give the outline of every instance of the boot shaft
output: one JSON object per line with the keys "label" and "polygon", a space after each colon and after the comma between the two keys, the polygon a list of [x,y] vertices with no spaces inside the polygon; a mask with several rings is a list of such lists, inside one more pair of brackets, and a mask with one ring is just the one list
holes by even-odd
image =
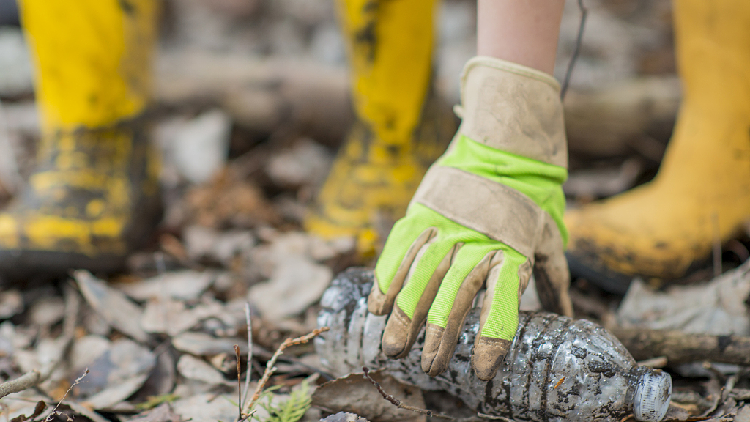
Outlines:
{"label": "boot shaft", "polygon": [[676,45],[679,71],[684,88],[683,94],[685,103],[692,107],[700,104],[704,112],[727,113],[750,120],[750,2],[743,0],[674,0],[674,14]]}
{"label": "boot shaft", "polygon": [[152,85],[152,56],[155,37],[157,3],[151,0],[79,0],[72,2],[64,0],[24,0],[21,4],[22,21],[34,55],[36,71],[37,101],[43,117],[43,132],[47,135],[59,129],[69,130],[80,126],[93,127],[110,126],[124,118],[129,118],[142,112],[150,98]]}

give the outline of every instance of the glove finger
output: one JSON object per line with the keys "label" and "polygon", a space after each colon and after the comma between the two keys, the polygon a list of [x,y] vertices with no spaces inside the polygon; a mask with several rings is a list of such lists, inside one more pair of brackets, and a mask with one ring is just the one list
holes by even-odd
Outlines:
{"label": "glove finger", "polygon": [[452,357],[466,317],[478,292],[484,284],[493,258],[496,253],[497,245],[466,244],[459,249],[453,263],[442,282],[429,312],[425,343],[422,354],[421,363],[422,369],[429,375],[435,377],[446,370]]}
{"label": "glove finger", "polygon": [[397,295],[402,288],[408,272],[420,249],[428,242],[435,237],[437,230],[433,228],[428,228],[422,231],[415,241],[409,245],[404,239],[409,239],[409,233],[413,233],[420,228],[413,227],[411,222],[401,219],[394,227],[386,242],[383,252],[378,260],[375,270],[375,281],[368,300],[368,311],[376,315],[384,315],[390,313]]}
{"label": "glove finger", "polygon": [[563,242],[558,230],[554,224],[547,223],[543,231],[541,240],[535,254],[535,263],[533,272],[535,277],[536,290],[541,304],[545,310],[569,317],[573,316],[571,301],[568,292],[570,281],[570,275],[566,259],[563,252]]}
{"label": "glove finger", "polygon": [[482,307],[480,322],[479,334],[475,340],[472,362],[472,367],[480,380],[488,381],[493,378],[509,349],[518,326],[518,311],[522,289],[527,285],[531,274],[531,264],[528,259],[513,249],[508,248],[502,252],[501,258],[495,262],[487,278],[487,290]]}
{"label": "glove finger", "polygon": [[382,348],[387,357],[403,357],[407,355],[425,321],[429,309],[438,290],[441,280],[450,267],[457,245],[442,240],[439,235],[423,245],[418,252],[413,264],[408,273],[405,281],[396,299],[396,305],[387,322],[382,341]]}

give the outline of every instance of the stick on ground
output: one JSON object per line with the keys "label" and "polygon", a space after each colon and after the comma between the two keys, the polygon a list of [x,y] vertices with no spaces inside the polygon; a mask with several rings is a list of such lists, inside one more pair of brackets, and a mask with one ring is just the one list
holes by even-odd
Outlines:
{"label": "stick on ground", "polygon": [[673,330],[659,330],[614,328],[610,330],[624,345],[637,361],[663,356],[667,358],[669,364],[709,361],[719,363],[724,363],[742,365],[750,365],[750,337],[727,335],[718,336],[714,335],[689,333]]}
{"label": "stick on ground", "polygon": [[16,379],[0,384],[0,398],[4,397],[10,394],[19,392],[37,385],[42,379],[40,371],[33,370]]}
{"label": "stick on ground", "polygon": [[252,410],[251,410],[260,398],[262,392],[272,375],[276,370],[275,364],[277,360],[281,355],[285,349],[291,346],[303,344],[308,342],[320,334],[329,330],[329,327],[321,327],[304,336],[296,338],[288,338],[282,343],[268,362],[263,375],[250,401],[244,405],[245,407],[240,414],[239,421],[244,421],[252,415]]}

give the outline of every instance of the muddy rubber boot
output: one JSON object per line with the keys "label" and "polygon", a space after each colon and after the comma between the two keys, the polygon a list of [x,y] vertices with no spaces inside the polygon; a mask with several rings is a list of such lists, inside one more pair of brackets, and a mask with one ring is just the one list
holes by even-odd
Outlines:
{"label": "muddy rubber boot", "polygon": [[372,256],[379,241],[377,227],[382,222],[393,223],[404,214],[407,206],[429,165],[443,153],[456,129],[456,122],[449,108],[442,106],[434,95],[429,95],[432,58],[434,0],[418,0],[403,2],[360,0],[338,0],[340,21],[349,50],[353,98],[357,120],[320,191],[306,222],[308,231],[325,238],[355,237],[359,255]]}
{"label": "muddy rubber boot", "polygon": [[8,279],[63,276],[72,269],[86,269],[97,272],[111,272],[121,270],[130,251],[148,238],[160,216],[158,161],[147,138],[143,115],[151,89],[151,59],[155,25],[156,3],[150,0],[25,0],[21,5],[23,24],[36,60],[37,100],[42,117],[42,139],[39,146],[37,167],[21,192],[0,215],[0,277]]}
{"label": "muddy rubber boot", "polygon": [[738,234],[750,217],[750,2],[743,0],[682,0],[673,2],[679,71],[684,85],[683,100],[674,133],[658,174],[652,182],[612,199],[569,212],[565,219],[570,235],[568,254],[570,269],[574,276],[581,276],[611,292],[624,295],[633,277],[639,276],[656,284],[681,278],[708,259],[714,242],[727,240]]}

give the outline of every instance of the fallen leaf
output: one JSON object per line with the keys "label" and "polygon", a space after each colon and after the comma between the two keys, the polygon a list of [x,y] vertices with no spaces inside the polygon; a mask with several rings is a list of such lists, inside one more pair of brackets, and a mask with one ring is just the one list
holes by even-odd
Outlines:
{"label": "fallen leaf", "polygon": [[35,301],[29,311],[30,322],[35,326],[48,327],[63,319],[65,312],[65,306],[61,297],[57,296],[50,297],[43,297]]}
{"label": "fallen leaf", "polygon": [[120,284],[116,286],[119,290],[136,300],[147,300],[153,298],[170,298],[178,300],[193,300],[198,298],[206,289],[210,287],[213,281],[217,276],[216,272],[208,271],[202,272],[189,270],[187,271],[178,271],[161,274],[155,277],[136,282]]}
{"label": "fallen leaf", "polygon": [[617,312],[617,323],[624,327],[641,327],[653,329],[665,329],[678,330],[689,333],[702,333],[718,335],[732,334],[745,336],[750,335],[750,321],[745,300],[750,292],[750,260],[739,267],[720,276],[706,283],[687,286],[674,286],[663,292],[658,292],[648,287],[641,280],[634,280]]}
{"label": "fallen leaf", "polygon": [[93,422],[109,422],[108,419],[103,417],[98,413],[92,410],[86,406],[80,403],[73,401],[69,400],[65,403],[74,413],[82,415],[87,418]]}
{"label": "fallen leaf", "polygon": [[667,421],[686,421],[693,416],[690,412],[681,406],[677,406],[670,404],[670,405],[663,419]]}
{"label": "fallen leaf", "polygon": [[[19,415],[10,420],[10,422],[20,422],[33,421],[38,417],[46,410],[47,406],[44,401],[38,401],[34,408],[33,412],[28,417],[24,414]],[[2,409],[5,410],[7,409]]]}
{"label": "fallen leaf", "polygon": [[247,353],[247,340],[236,338],[217,338],[207,334],[190,332],[181,334],[173,338],[173,346],[178,350],[189,353],[196,356],[208,356],[223,353],[233,353],[234,349],[234,345],[239,345],[242,354]]}
{"label": "fallen leaf", "polygon": [[221,232],[205,227],[195,225],[185,228],[184,235],[188,256],[195,261],[205,257],[221,263],[225,265],[229,265],[234,257],[239,253],[250,250],[255,245],[256,240],[252,232],[245,230],[234,230],[227,232]]}
{"label": "fallen leaf", "polygon": [[175,358],[172,353],[166,352],[161,353],[156,353],[156,360],[155,365],[144,384],[130,400],[140,403],[146,401],[151,400],[155,397],[167,396],[174,388],[176,379]]}
{"label": "fallen leaf", "polygon": [[[111,343],[92,361],[84,364],[89,371],[84,380],[76,387],[76,396],[84,400],[94,409],[101,409],[111,407],[128,398],[144,384],[156,362],[154,354],[147,349],[128,339],[122,338]],[[75,375],[79,376],[83,372],[81,368]]]}
{"label": "fallen leaf", "polygon": [[115,289],[108,287],[105,282],[94,277],[89,272],[80,270],[74,273],[74,277],[77,282],[84,297],[91,307],[95,309],[97,313],[111,325],[127,335],[140,342],[147,342],[149,338],[148,334],[141,328],[139,318],[134,318],[135,315],[140,315],[142,310],[132,302],[121,292]]}
{"label": "fallen leaf", "polygon": [[285,188],[298,188],[302,186],[317,186],[329,172],[331,161],[330,153],[324,147],[308,138],[303,138],[290,148],[275,153],[267,163],[265,168],[266,172],[274,183]]}
{"label": "fallen leaf", "polygon": [[[374,385],[361,374],[355,373],[326,383],[321,386],[312,394],[312,405],[331,412],[350,412],[361,416],[373,422],[400,421],[424,421],[425,417],[415,412],[399,408],[382,397]],[[424,409],[425,405],[421,390],[417,387],[404,384],[389,376],[378,371],[370,372],[370,376],[380,384],[384,391],[405,404],[420,409]]]}
{"label": "fallen leaf", "polygon": [[333,274],[328,267],[315,263],[311,259],[301,255],[287,255],[282,262],[278,262],[269,281],[253,286],[248,293],[248,297],[258,309],[264,318],[273,321],[296,315],[302,312],[319,299],[332,280]]}
{"label": "fallen leaf", "polygon": [[173,411],[169,403],[164,403],[154,408],[140,413],[131,418],[122,419],[127,422],[180,422],[184,420],[181,417]]}
{"label": "fallen leaf", "polygon": [[205,383],[211,385],[227,384],[227,383],[222,374],[205,361],[187,354],[182,356],[181,356],[177,364],[177,370],[185,378]]}
{"label": "fallen leaf", "polygon": [[366,419],[361,417],[353,413],[345,412],[340,412],[330,415],[325,418],[321,419],[322,422],[370,422]]}
{"label": "fallen leaf", "polygon": [[741,407],[734,419],[734,422],[750,422],[750,405],[746,405],[746,406]]}
{"label": "fallen leaf", "polygon": [[236,394],[216,396],[216,394],[207,394],[198,394],[175,401],[171,404],[175,414],[179,415],[183,420],[202,421],[235,421],[238,415],[237,400]]}

